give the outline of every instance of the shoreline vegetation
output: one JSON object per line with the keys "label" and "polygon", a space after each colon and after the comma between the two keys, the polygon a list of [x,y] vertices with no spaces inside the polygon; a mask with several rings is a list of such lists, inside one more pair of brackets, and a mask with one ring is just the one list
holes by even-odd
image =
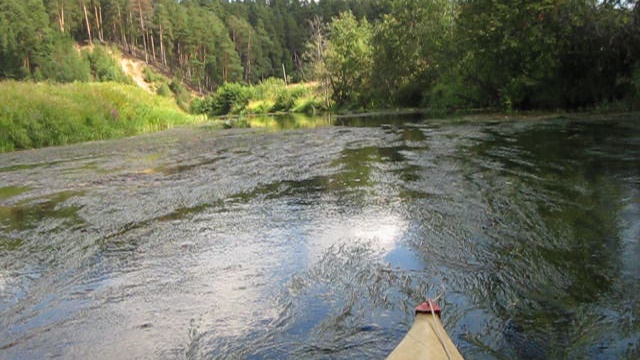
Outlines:
{"label": "shoreline vegetation", "polygon": [[[135,85],[112,82],[78,82],[65,84],[6,80],[0,82],[0,153],[52,146],[68,145],[81,142],[112,139],[165,130],[178,126],[202,124],[223,128],[260,128],[283,129],[309,128],[326,125],[347,118],[351,120],[366,117],[417,114],[436,117],[483,118],[489,114],[494,114],[496,118],[544,119],[548,117],[601,114],[626,114],[635,112],[624,104],[605,104],[585,109],[549,111],[545,110],[509,111],[498,108],[442,110],[425,108],[378,108],[349,110],[330,108],[316,83],[302,83],[287,85],[280,79],[269,79],[263,83],[253,86],[232,83],[223,85],[215,92],[201,98],[195,97],[190,101],[189,112],[185,111],[184,106],[178,106],[176,96],[150,93]],[[312,121],[311,116],[318,116],[320,121]],[[154,87],[163,88],[164,82]]]}
{"label": "shoreline vegetation", "polygon": [[111,82],[99,82],[59,84],[7,81],[1,81],[0,86],[0,152],[69,144],[87,141],[109,139],[135,135],[203,121],[202,117],[187,114],[178,107],[173,99],[151,94],[136,86]]}

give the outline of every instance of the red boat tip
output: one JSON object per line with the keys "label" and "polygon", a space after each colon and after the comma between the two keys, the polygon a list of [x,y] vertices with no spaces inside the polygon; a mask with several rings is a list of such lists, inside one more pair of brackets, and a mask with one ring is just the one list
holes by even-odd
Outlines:
{"label": "red boat tip", "polygon": [[428,300],[419,305],[415,308],[416,313],[423,313],[430,314],[434,313],[440,316],[441,312],[441,309],[435,302]]}

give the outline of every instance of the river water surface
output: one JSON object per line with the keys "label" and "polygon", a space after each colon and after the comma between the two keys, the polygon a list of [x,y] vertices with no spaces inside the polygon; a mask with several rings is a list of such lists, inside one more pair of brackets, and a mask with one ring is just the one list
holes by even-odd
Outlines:
{"label": "river water surface", "polygon": [[132,138],[0,155],[0,359],[214,359],[221,358],[364,359],[385,358],[413,322],[413,307],[427,297],[440,297],[444,326],[467,359],[640,358],[640,115],[508,119],[489,116],[475,119],[439,120],[401,115],[365,118],[271,120],[248,129],[215,130],[207,126],[183,128]]}

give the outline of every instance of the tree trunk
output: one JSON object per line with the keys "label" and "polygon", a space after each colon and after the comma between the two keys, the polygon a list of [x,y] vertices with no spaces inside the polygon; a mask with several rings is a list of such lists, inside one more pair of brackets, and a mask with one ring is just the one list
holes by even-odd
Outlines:
{"label": "tree trunk", "polygon": [[83,0],[82,4],[85,18],[85,21],[90,44],[93,44],[91,32],[91,28],[89,20],[88,15],[86,4]]}
{"label": "tree trunk", "polygon": [[61,33],[63,33],[65,32],[65,28],[64,9],[64,3],[63,1],[60,5],[59,24]]}
{"label": "tree trunk", "polygon": [[155,42],[154,39],[153,32],[151,32],[149,33],[149,37],[151,44],[151,50],[154,63],[155,62],[157,61],[156,58]]}
{"label": "tree trunk", "polygon": [[94,9],[94,13],[96,26],[98,33],[98,38],[100,42],[104,42],[104,34],[102,21],[101,8],[99,7],[94,3],[93,5]]}
{"label": "tree trunk", "polygon": [[282,63],[283,78],[285,83],[285,86],[288,86],[286,71],[284,63]]}
{"label": "tree trunk", "polygon": [[117,7],[118,15],[118,22],[119,24],[122,44],[129,52],[129,45],[127,41],[126,34],[125,30],[124,29],[123,21],[120,9],[120,8],[119,4]]}
{"label": "tree trunk", "polygon": [[159,31],[160,49],[161,57],[163,65],[167,66],[166,56],[164,48],[163,31],[163,27],[161,23],[159,26]]}
{"label": "tree trunk", "polygon": [[247,57],[246,62],[245,77],[245,81],[250,84],[251,68],[251,33],[249,33],[247,48]]}
{"label": "tree trunk", "polygon": [[227,71],[228,59],[228,55],[225,51],[224,56],[222,77],[223,79],[223,83],[227,81],[228,76]]}
{"label": "tree trunk", "polygon": [[133,30],[133,16],[131,11],[129,11],[129,20],[128,24],[129,30],[129,44],[131,45],[129,48],[130,53],[134,52],[133,51],[133,47],[136,46],[135,37],[134,39],[132,28]]}
{"label": "tree trunk", "polygon": [[140,27],[143,40],[143,43],[145,55],[145,63],[148,63],[148,48],[146,36],[146,33],[144,25],[144,21],[143,17],[141,0],[138,0],[138,6],[140,21]]}
{"label": "tree trunk", "polygon": [[199,85],[199,92],[202,93],[203,91],[203,86],[206,87],[206,50],[203,46],[202,51],[202,72],[200,81],[198,81]]}
{"label": "tree trunk", "polygon": [[111,34],[110,41],[115,42],[116,42],[117,36],[117,26],[115,17],[112,21],[112,30]]}
{"label": "tree trunk", "polygon": [[176,51],[177,49],[178,64],[178,68],[181,68],[182,66],[182,57],[180,43],[178,40],[176,47],[177,47]]}
{"label": "tree trunk", "polygon": [[294,59],[296,66],[300,72],[302,77],[305,78],[304,67],[302,59],[298,56],[297,52],[294,52]]}

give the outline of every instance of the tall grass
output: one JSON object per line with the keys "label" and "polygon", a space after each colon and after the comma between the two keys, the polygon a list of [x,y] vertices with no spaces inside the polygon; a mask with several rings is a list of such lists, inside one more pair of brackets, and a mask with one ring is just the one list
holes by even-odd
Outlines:
{"label": "tall grass", "polygon": [[166,129],[177,125],[195,122],[195,117],[188,115],[181,111],[172,99],[150,94],[134,86],[110,82],[58,84],[5,81],[0,83],[0,152],[48,146],[69,144],[83,141],[107,139]]}

